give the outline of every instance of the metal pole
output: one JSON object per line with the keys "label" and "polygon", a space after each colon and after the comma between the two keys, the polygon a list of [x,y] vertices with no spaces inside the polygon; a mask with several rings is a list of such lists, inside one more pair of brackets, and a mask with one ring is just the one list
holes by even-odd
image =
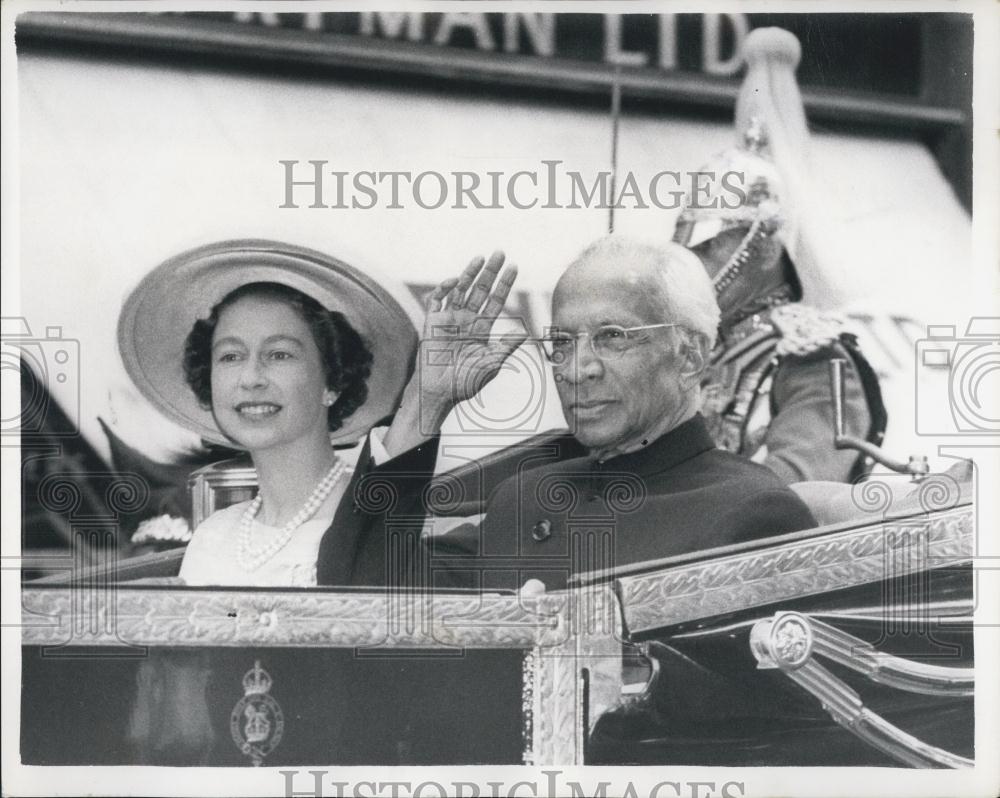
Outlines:
{"label": "metal pole", "polygon": [[616,64],[614,70],[614,77],[612,86],[611,105],[612,128],[611,135],[611,171],[608,229],[609,234],[614,232],[614,214],[616,198],[618,140],[621,99],[621,66]]}

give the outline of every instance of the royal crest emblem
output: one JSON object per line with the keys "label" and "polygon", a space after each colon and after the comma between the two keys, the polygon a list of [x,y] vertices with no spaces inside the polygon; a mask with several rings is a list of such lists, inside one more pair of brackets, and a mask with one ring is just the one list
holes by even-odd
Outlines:
{"label": "royal crest emblem", "polygon": [[280,743],[284,729],[284,718],[279,703],[269,694],[272,684],[272,679],[269,673],[261,667],[259,660],[256,660],[252,669],[246,672],[243,678],[244,695],[233,708],[230,718],[230,729],[233,740],[243,753],[251,758],[254,766],[259,766],[267,755]]}

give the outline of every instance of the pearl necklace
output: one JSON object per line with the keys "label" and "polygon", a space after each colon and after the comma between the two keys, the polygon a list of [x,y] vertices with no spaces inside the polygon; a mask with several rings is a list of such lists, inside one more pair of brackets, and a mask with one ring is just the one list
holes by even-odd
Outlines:
{"label": "pearl necklace", "polygon": [[245,571],[255,571],[287,545],[296,529],[311,518],[330,494],[346,470],[346,464],[337,458],[330,469],[317,485],[303,506],[283,528],[280,534],[276,536],[264,547],[256,550],[252,547],[251,539],[254,520],[262,505],[263,498],[259,493],[250,503],[241,517],[237,556],[239,564]]}

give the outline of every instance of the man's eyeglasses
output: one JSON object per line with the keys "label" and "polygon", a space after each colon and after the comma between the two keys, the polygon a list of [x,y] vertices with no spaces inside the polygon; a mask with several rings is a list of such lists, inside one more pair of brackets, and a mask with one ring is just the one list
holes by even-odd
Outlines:
{"label": "man's eyeglasses", "polygon": [[676,323],[662,323],[625,328],[619,325],[603,325],[592,333],[584,331],[573,335],[561,331],[556,328],[550,329],[542,340],[547,359],[556,367],[562,367],[569,363],[578,339],[582,337],[588,337],[591,350],[595,356],[603,360],[613,360],[621,357],[632,348],[648,339],[646,331],[655,329],[677,327]]}

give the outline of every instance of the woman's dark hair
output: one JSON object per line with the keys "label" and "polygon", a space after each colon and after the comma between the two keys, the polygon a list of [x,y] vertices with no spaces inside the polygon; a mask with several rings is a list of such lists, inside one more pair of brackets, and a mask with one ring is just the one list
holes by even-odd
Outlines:
{"label": "woman's dark hair", "polygon": [[345,420],[366,401],[368,393],[367,381],[374,357],[362,338],[341,313],[327,310],[315,300],[293,288],[275,283],[259,282],[241,286],[228,294],[212,308],[208,318],[196,321],[185,342],[183,365],[186,381],[203,407],[211,409],[211,351],[213,335],[222,311],[242,298],[250,296],[280,301],[291,306],[307,324],[318,347],[325,372],[325,386],[338,394],[338,400],[328,409],[328,428],[332,431],[339,429]]}

